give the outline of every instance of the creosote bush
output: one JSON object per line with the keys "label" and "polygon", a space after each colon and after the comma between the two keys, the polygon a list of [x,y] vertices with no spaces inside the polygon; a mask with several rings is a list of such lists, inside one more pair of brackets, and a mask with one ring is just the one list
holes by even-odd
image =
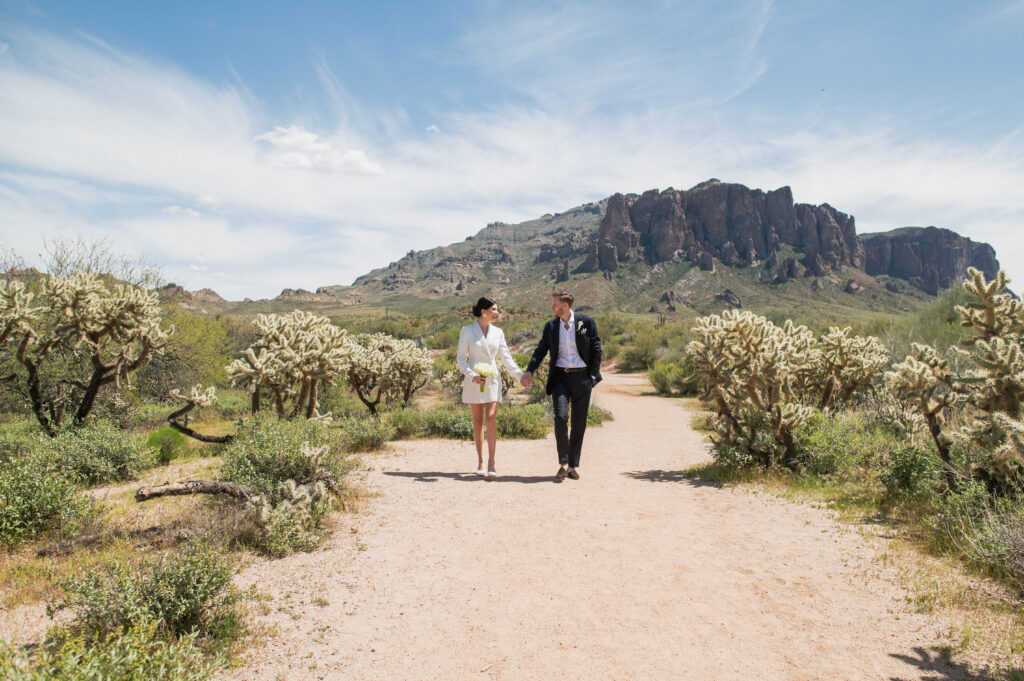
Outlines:
{"label": "creosote bush", "polygon": [[61,538],[71,536],[98,519],[101,512],[87,496],[79,492],[76,482],[57,466],[55,462],[44,454],[29,452],[0,457],[0,546],[8,547],[46,535]]}
{"label": "creosote bush", "polygon": [[375,418],[348,418],[336,423],[342,433],[342,439],[347,452],[365,452],[378,450],[384,448],[394,433],[389,421]]}
{"label": "creosote bush", "polygon": [[134,626],[118,636],[98,640],[79,634],[65,636],[36,650],[33,656],[0,641],[0,677],[10,681],[176,681],[207,681],[223,663],[215,656],[211,658],[205,655],[195,633],[176,639],[168,639],[160,635],[157,622],[151,621]]}
{"label": "creosote bush", "polygon": [[52,613],[69,608],[75,615],[68,626],[72,634],[81,634],[91,640],[102,640],[125,633],[138,626],[155,622],[158,632],[172,639],[193,634],[206,641],[231,641],[242,633],[240,614],[236,609],[238,594],[231,582],[232,568],[228,558],[201,539],[178,552],[169,552],[136,565],[114,561],[106,570],[78,575],[65,581],[66,598],[48,609]]}
{"label": "creosote bush", "polygon": [[551,428],[543,407],[537,403],[518,406],[504,405],[498,409],[496,416],[496,423],[499,437],[513,439],[542,439],[550,432]]}
{"label": "creosote bush", "polygon": [[170,427],[164,427],[151,434],[147,440],[147,444],[156,454],[157,463],[164,465],[187,452],[187,441],[185,436]]}
{"label": "creosote bush", "polygon": [[117,428],[106,421],[93,421],[80,427],[63,430],[51,441],[49,449],[56,464],[70,476],[86,485],[93,485],[135,479],[144,471],[154,466],[157,462],[155,451],[140,438]]}

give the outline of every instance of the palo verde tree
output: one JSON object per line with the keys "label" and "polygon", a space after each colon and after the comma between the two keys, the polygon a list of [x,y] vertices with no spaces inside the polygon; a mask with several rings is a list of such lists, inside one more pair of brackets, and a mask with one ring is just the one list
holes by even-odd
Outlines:
{"label": "palo verde tree", "polygon": [[69,412],[75,424],[83,423],[91,411],[101,388],[112,385],[119,389],[151,356],[161,352],[174,328],[161,329],[161,314],[156,293],[137,285],[120,282],[108,275],[78,271],[64,276],[42,275],[30,284],[14,280],[0,280],[0,347],[5,354],[13,355],[15,371],[3,378],[5,384],[19,391],[26,397],[37,420],[47,433],[53,436]]}

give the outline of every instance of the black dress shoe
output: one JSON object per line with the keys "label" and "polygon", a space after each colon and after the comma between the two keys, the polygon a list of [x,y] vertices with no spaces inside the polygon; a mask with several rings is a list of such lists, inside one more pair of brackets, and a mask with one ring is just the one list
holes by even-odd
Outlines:
{"label": "black dress shoe", "polygon": [[559,468],[559,469],[554,478],[555,482],[562,482],[566,478],[567,474],[567,470],[563,468]]}
{"label": "black dress shoe", "polygon": [[580,477],[578,473],[575,469],[569,469],[567,473],[567,477],[572,480],[579,480]]}

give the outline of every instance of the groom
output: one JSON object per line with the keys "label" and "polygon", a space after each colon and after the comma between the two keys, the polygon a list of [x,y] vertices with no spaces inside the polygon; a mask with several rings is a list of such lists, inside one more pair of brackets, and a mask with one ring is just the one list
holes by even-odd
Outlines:
{"label": "groom", "polygon": [[532,373],[543,360],[545,353],[550,353],[550,364],[546,391],[553,399],[556,444],[560,467],[555,477],[555,482],[561,482],[567,477],[573,480],[579,480],[578,468],[584,434],[586,429],[591,390],[602,378],[600,372],[602,357],[601,343],[596,324],[591,317],[573,312],[573,295],[565,292],[556,292],[552,294],[551,310],[557,317],[545,324],[541,338],[521,379],[521,384],[525,387],[532,385]]}

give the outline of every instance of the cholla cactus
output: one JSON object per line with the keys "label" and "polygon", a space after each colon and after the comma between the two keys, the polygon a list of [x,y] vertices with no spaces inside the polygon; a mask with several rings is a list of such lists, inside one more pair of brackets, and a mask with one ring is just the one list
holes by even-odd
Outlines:
{"label": "cholla cactus", "polygon": [[885,374],[886,386],[896,398],[914,405],[922,415],[943,461],[946,465],[946,479],[951,488],[956,487],[950,452],[953,438],[945,429],[946,421],[945,410],[959,401],[955,389],[956,375],[949,367],[949,362],[940,357],[935,349],[928,345],[912,344],[914,353]]}
{"label": "cholla cactus", "polygon": [[[795,325],[789,320],[782,329],[763,317],[747,311],[726,310],[722,314],[699,318],[694,330],[701,338],[690,343],[687,349],[688,357],[716,405],[718,413],[717,428],[720,437],[727,442],[744,446],[765,465],[771,465],[779,456],[787,466],[795,462],[794,429],[805,421],[810,412],[809,408],[795,402],[794,388],[813,372],[817,356],[814,335],[805,327]],[[766,418],[773,443],[765,448],[762,429]]]}
{"label": "cholla cactus", "polygon": [[989,458],[980,472],[992,487],[1005,487],[1011,478],[1017,476],[1024,465],[1024,447],[1020,446],[1023,430],[1021,407],[1024,396],[1024,306],[1005,292],[1008,280],[1001,270],[995,280],[987,282],[981,272],[971,268],[969,280],[964,283],[964,289],[978,299],[956,309],[961,314],[961,324],[974,330],[976,335],[963,343],[970,351],[957,351],[974,365],[960,377],[961,389],[974,417],[959,434],[989,453]]}
{"label": "cholla cactus", "polygon": [[242,386],[250,392],[253,413],[260,409],[263,395],[270,396],[279,415],[283,416],[290,412],[291,416],[302,415],[308,418],[320,417],[317,411],[319,388],[332,382],[344,369],[352,347],[346,341],[346,331],[333,325],[327,317],[297,310],[287,315],[269,314],[258,315],[253,322],[261,334],[259,339],[226,368],[233,385]]}
{"label": "cholla cactus", "polygon": [[[77,272],[66,276],[43,278],[38,296],[40,305],[32,307],[36,297],[19,282],[0,282],[0,342],[16,344],[15,357],[24,369],[25,389],[37,419],[50,434],[54,434],[68,407],[74,408],[74,422],[81,423],[89,415],[101,386],[112,384],[117,388],[153,355],[161,352],[173,330],[160,328],[161,314],[156,293],[135,285],[114,282],[111,277],[94,273]],[[48,381],[46,365],[63,364],[59,377]]]}
{"label": "cholla cactus", "polygon": [[350,337],[351,351],[347,359],[345,372],[348,383],[372,414],[376,414],[378,405],[384,398],[401,398],[406,405],[415,391],[424,385],[429,378],[432,362],[426,350],[419,348],[411,341],[397,339],[385,333],[355,334]]}
{"label": "cholla cactus", "polygon": [[875,337],[850,336],[851,327],[831,327],[819,340],[820,353],[819,358],[821,379],[826,382],[830,379],[834,382],[834,396],[843,402],[849,400],[853,395],[870,387],[874,382],[882,377],[882,371],[889,362],[889,355],[882,343]]}
{"label": "cholla cactus", "polygon": [[970,279],[963,284],[965,291],[979,299],[957,307],[957,311],[961,316],[961,325],[975,330],[977,338],[967,342],[971,344],[975,340],[989,340],[997,336],[1019,344],[1024,333],[1024,305],[1005,292],[1009,280],[1003,270],[999,271],[996,279],[987,283],[983,273],[970,266],[968,272]]}
{"label": "cholla cactus", "polygon": [[319,529],[322,519],[332,510],[334,501],[323,482],[317,482],[301,485],[294,480],[287,480],[280,485],[273,495],[258,495],[251,497],[247,503],[247,510],[257,529],[257,543],[270,554],[280,556],[295,550],[309,550],[316,546],[322,537],[322,533]]}

